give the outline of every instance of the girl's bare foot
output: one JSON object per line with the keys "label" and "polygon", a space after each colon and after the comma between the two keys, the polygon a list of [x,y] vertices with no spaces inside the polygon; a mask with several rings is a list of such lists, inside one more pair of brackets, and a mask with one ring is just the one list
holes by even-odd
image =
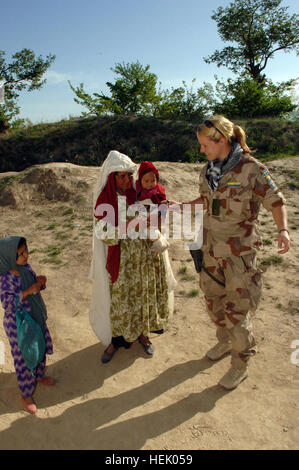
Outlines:
{"label": "girl's bare foot", "polygon": [[35,414],[37,412],[37,408],[35,403],[32,397],[22,397],[21,395],[21,400],[24,408],[25,410],[26,411],[31,414]]}

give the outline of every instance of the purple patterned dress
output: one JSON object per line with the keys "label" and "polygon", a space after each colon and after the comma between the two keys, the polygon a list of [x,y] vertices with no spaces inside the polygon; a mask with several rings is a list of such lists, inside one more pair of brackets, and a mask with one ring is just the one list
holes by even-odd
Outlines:
{"label": "purple patterned dress", "polygon": [[[17,343],[17,331],[15,311],[16,307],[15,296],[17,296],[22,303],[23,294],[21,286],[21,280],[20,276],[14,275],[9,271],[0,276],[0,297],[4,313],[3,325],[10,344],[12,356],[14,360],[14,364],[17,376],[18,383],[21,393],[24,398],[30,397],[33,395],[36,384],[36,379],[41,379],[43,378],[46,365],[46,354],[53,354],[53,347],[51,337],[47,326],[44,333],[46,345],[46,350],[44,358],[38,365],[35,370],[36,377],[33,376],[26,364]],[[26,299],[23,303],[23,307],[30,313],[31,308],[29,303]],[[36,278],[36,275],[28,263],[26,266]]]}

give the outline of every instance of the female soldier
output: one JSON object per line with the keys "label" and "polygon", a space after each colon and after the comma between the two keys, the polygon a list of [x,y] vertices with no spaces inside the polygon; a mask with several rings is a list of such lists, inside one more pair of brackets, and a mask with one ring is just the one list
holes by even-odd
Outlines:
{"label": "female soldier", "polygon": [[207,357],[212,360],[217,360],[231,350],[231,367],[219,383],[227,389],[233,389],[248,376],[248,361],[256,352],[256,342],[251,331],[250,313],[256,310],[261,294],[261,271],[257,266],[256,257],[257,251],[261,246],[261,239],[258,227],[258,217],[261,203],[272,214],[278,230],[278,253],[282,254],[289,250],[290,244],[286,210],[283,197],[273,181],[267,168],[251,156],[252,151],[248,147],[244,130],[223,116],[214,116],[199,125],[197,135],[201,151],[207,155],[208,163],[203,168],[200,174],[199,190],[200,196],[190,204],[204,204],[203,241],[203,267],[200,277],[200,286],[204,293],[207,310],[216,327],[217,344],[207,352]]}

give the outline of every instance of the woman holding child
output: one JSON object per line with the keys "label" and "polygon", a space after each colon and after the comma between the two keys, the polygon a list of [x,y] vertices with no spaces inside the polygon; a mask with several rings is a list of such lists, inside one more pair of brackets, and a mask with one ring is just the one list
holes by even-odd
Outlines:
{"label": "woman holding child", "polygon": [[91,324],[97,336],[107,347],[102,357],[103,364],[109,362],[119,347],[129,348],[134,341],[138,340],[146,353],[152,356],[154,352],[154,348],[148,336],[151,331],[163,329],[167,323],[172,307],[174,282],[167,254],[153,251],[151,241],[147,239],[137,238],[130,231],[130,222],[135,218],[127,216],[123,221],[123,213],[119,213],[119,207],[124,207],[126,214],[129,207],[137,201],[137,194],[133,184],[133,175],[136,170],[136,166],[129,157],[116,151],[111,151],[103,164],[94,214],[97,219],[94,230],[93,257],[91,272],[91,278],[94,282],[90,313]]}

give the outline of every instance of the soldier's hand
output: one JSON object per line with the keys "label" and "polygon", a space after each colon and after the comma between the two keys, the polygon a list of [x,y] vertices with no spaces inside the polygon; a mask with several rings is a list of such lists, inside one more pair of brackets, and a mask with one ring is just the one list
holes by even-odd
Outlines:
{"label": "soldier's hand", "polygon": [[280,232],[278,236],[278,252],[279,254],[283,254],[287,252],[289,250],[290,246],[290,238],[289,233],[285,230],[284,230]]}

